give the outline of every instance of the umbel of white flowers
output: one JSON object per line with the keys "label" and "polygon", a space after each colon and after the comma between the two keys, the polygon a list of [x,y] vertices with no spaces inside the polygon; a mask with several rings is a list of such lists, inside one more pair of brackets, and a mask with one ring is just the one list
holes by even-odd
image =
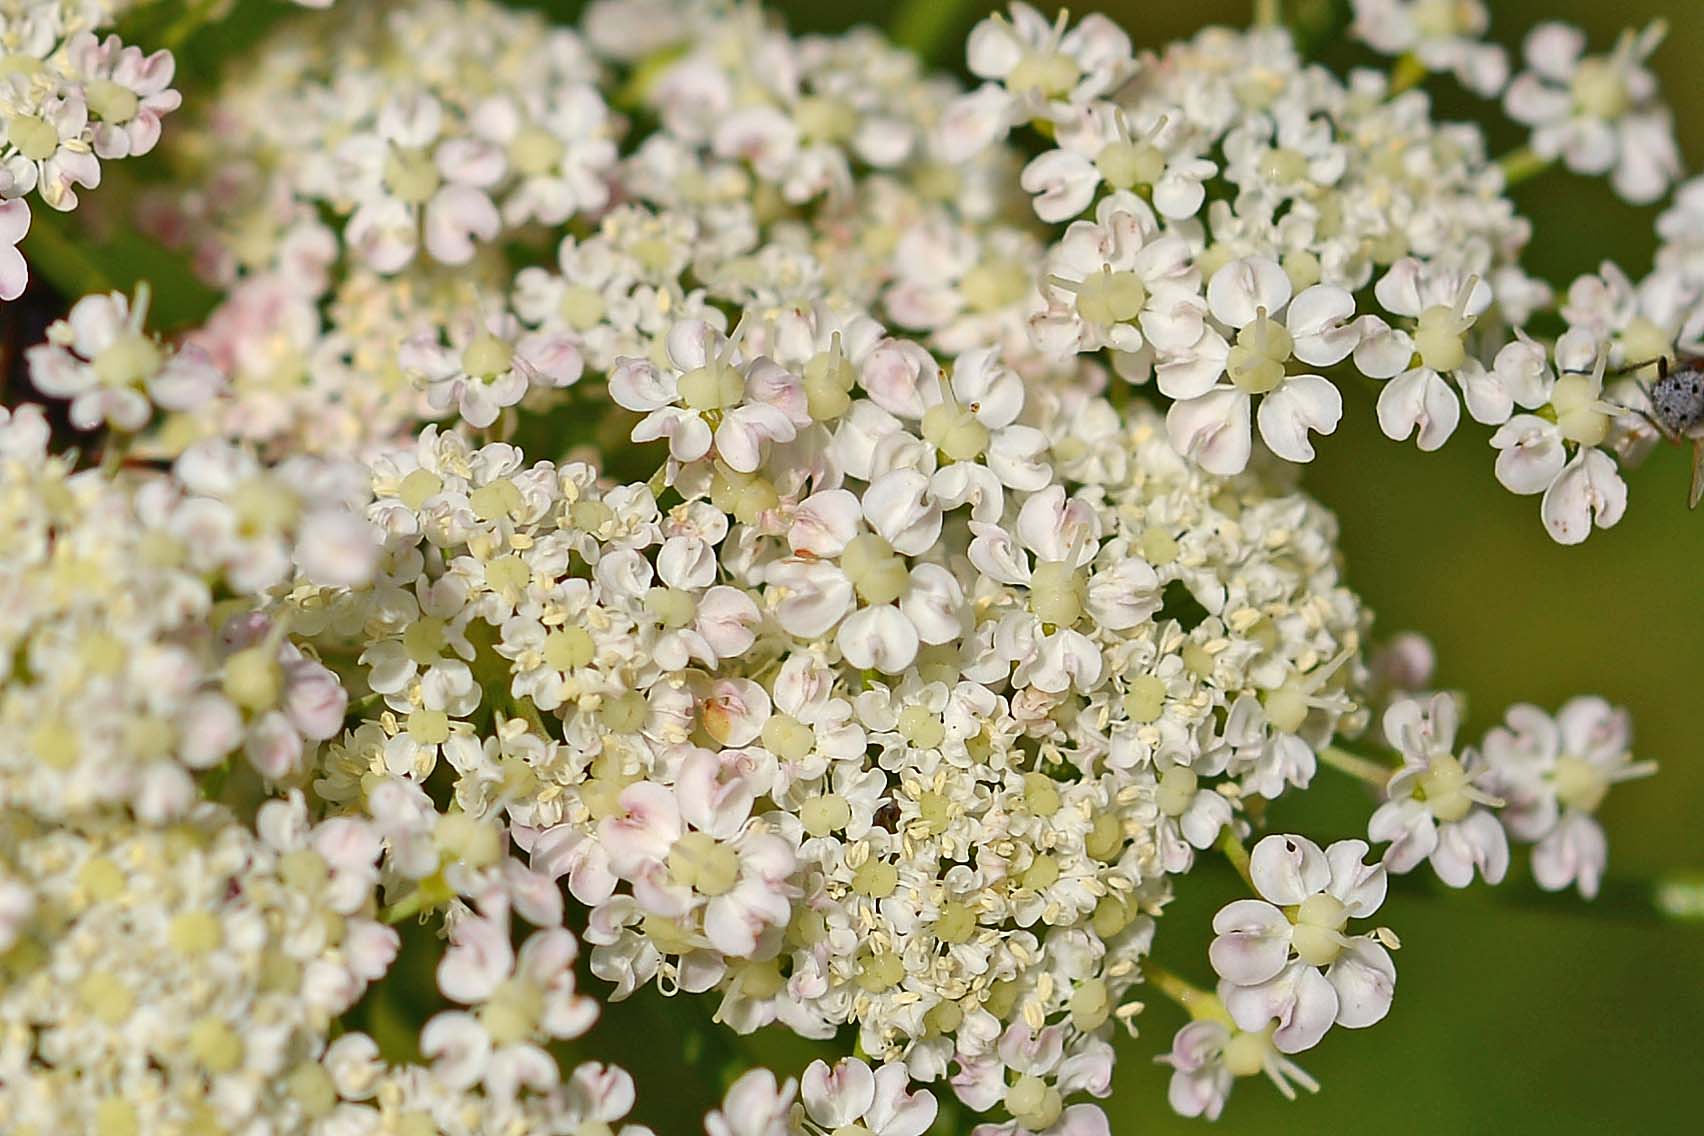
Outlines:
{"label": "umbel of white flowers", "polygon": [[[704,997],[709,1030],[733,1039],[774,1023],[812,1040],[856,1034],[857,1054],[789,1076],[745,1071],[703,1119],[711,1136],[915,1136],[971,1113],[976,1136],[1103,1136],[1118,1030],[1134,1033],[1144,986],[1189,1014],[1166,1054],[1175,1110],[1216,1118],[1238,1077],[1318,1089],[1292,1056],[1390,1011],[1398,935],[1375,921],[1391,877],[1428,865],[1449,886],[1501,881],[1520,842],[1541,888],[1597,893],[1608,853],[1595,813],[1612,785],[1654,769],[1633,759],[1628,714],[1588,696],[1549,712],[1524,704],[1472,746],[1418,636],[1378,642],[1343,572],[1334,517],[1295,485],[1354,382],[1376,385],[1378,429],[1434,451],[1469,417],[1488,430],[1499,482],[1536,496],[1549,534],[1572,544],[1623,515],[1620,473],[1659,439],[1640,384],[1704,328],[1704,182],[1686,183],[1660,221],[1656,267],[1637,280],[1613,264],[1558,289],[1521,268],[1531,229],[1505,190],[1558,161],[1648,203],[1681,176],[1669,119],[1645,65],[1659,30],[1592,56],[1569,28],[1534,29],[1514,78],[1478,4],[1356,0],[1354,36],[1396,65],[1338,76],[1304,59],[1284,28],[1217,29],[1141,54],[1111,19],[1049,20],[1020,2],[973,28],[967,89],[869,30],[794,38],[754,5],[598,0],[574,30],[483,0],[397,0],[287,22],[172,129],[161,183],[126,206],[153,237],[184,250],[220,300],[199,325],[167,341],[148,330],[149,290],[84,295],[25,357],[35,390],[95,440],[67,446],[40,404],[0,411],[0,1116],[15,1133],[633,1134],[634,1079],[589,1054],[599,1008],[645,988]],[[0,89],[0,297],[23,291],[27,193],[68,209],[109,160],[147,154],[177,102],[171,59],[97,37],[129,4],[31,0],[0,19],[11,55]],[[1201,989],[1158,962],[1166,902],[1224,856],[1250,889],[1215,915]],[[1322,764],[1375,793],[1364,841],[1264,832],[1269,802],[1306,795]],[[1447,72],[1533,130],[1526,149],[1493,161],[1477,126],[1434,121],[1422,81]]]}

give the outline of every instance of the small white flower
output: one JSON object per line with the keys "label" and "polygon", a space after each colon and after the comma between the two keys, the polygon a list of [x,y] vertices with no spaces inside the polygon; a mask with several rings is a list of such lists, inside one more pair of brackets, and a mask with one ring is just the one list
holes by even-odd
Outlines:
{"label": "small white flower", "polygon": [[1289,275],[1271,258],[1252,257],[1230,262],[1215,273],[1207,288],[1208,306],[1215,320],[1236,334],[1232,343],[1210,329],[1192,350],[1199,358],[1216,360],[1214,367],[1181,370],[1160,366],[1158,384],[1162,392],[1178,400],[1168,411],[1167,424],[1174,446],[1210,472],[1222,475],[1238,474],[1247,464],[1251,449],[1250,415],[1254,397],[1261,396],[1257,419],[1262,439],[1273,453],[1291,462],[1309,462],[1315,455],[1308,432],[1333,433],[1342,415],[1342,396],[1330,381],[1315,373],[1289,374],[1288,364],[1292,357],[1309,366],[1326,366],[1340,361],[1355,350],[1361,332],[1354,316],[1354,298],[1342,288],[1317,284],[1294,296]]}
{"label": "small white flower", "polygon": [[[1621,408],[1602,397],[1604,365],[1602,357],[1588,374],[1572,369],[1551,380],[1546,372],[1544,414],[1523,414],[1512,417],[1492,436],[1491,445],[1500,451],[1495,466],[1496,477],[1509,491],[1525,495],[1544,493],[1541,514],[1548,533],[1560,544],[1584,542],[1594,526],[1607,529],[1618,522],[1626,509],[1627,491],[1613,460],[1604,449]],[[1592,348],[1588,336],[1570,331],[1557,345],[1559,367],[1584,362]],[[1517,345],[1509,345],[1498,359],[1517,349]],[[1568,458],[1568,446],[1574,447],[1573,459]]]}
{"label": "small white flower", "polygon": [[813,1061],[800,1080],[800,1096],[809,1119],[831,1133],[850,1129],[874,1136],[921,1136],[932,1126],[938,1109],[934,1096],[928,1092],[908,1093],[910,1075],[904,1063],[888,1063],[873,1072],[863,1060],[854,1057],[841,1059],[832,1067],[820,1060]]}
{"label": "small white flower", "polygon": [[1655,762],[1633,762],[1630,750],[1631,726],[1626,712],[1597,697],[1578,697],[1564,704],[1553,718],[1536,706],[1521,704],[1509,708],[1505,723],[1487,734],[1483,746],[1492,784],[1509,803],[1499,816],[1514,838],[1535,844],[1532,863],[1535,880],[1546,890],[1557,891],[1574,885],[1587,900],[1596,896],[1607,859],[1607,839],[1594,815],[1613,784],[1655,773]]}
{"label": "small white flower", "polygon": [[1413,332],[1390,327],[1375,315],[1362,317],[1363,337],[1355,353],[1356,366],[1369,377],[1388,380],[1380,394],[1376,408],[1380,425],[1386,436],[1399,442],[1415,435],[1419,449],[1430,452],[1442,446],[1453,433],[1460,419],[1460,401],[1443,377],[1453,373],[1470,393],[1470,412],[1508,415],[1501,399],[1476,397],[1472,381],[1484,377],[1483,368],[1474,368],[1465,337],[1492,302],[1491,288],[1478,276],[1427,265],[1412,257],[1397,262],[1375,286],[1376,297],[1388,312],[1415,320]]}
{"label": "small white flower", "polygon": [[1453,697],[1438,693],[1426,705],[1412,698],[1395,701],[1386,711],[1383,722],[1387,741],[1403,758],[1403,766],[1393,774],[1385,791],[1387,799],[1374,813],[1369,822],[1369,838],[1376,842],[1390,841],[1382,862],[1392,872],[1404,875],[1428,859],[1441,881],[1458,888],[1469,886],[1476,871],[1490,884],[1501,882],[1509,863],[1507,837],[1492,810],[1503,803],[1478,786],[1489,774],[1478,753],[1470,749],[1458,756],[1453,752],[1459,714]]}
{"label": "small white flower", "polygon": [[788,1136],[788,1119],[797,1088],[796,1082],[791,1079],[779,1084],[771,1071],[759,1068],[748,1071],[729,1088],[719,1109],[713,1111],[704,1119],[707,1136]]}
{"label": "small white flower", "polygon": [[447,339],[438,332],[421,333],[402,343],[398,360],[404,371],[425,385],[427,403],[440,414],[454,409],[471,427],[490,427],[503,409],[519,402],[532,387],[560,389],[573,385],[582,375],[582,363],[577,347],[568,336],[555,332],[524,332],[513,316],[503,313],[475,321],[460,321],[446,329]]}
{"label": "small white flower", "polygon": [[1489,25],[1489,13],[1481,0],[1354,0],[1354,21],[1350,32],[1380,53],[1393,56],[1409,55],[1430,71],[1451,71],[1464,86],[1482,96],[1495,96],[1508,80],[1509,62],[1502,47],[1483,41]]}
{"label": "small white flower", "polygon": [[1181,1116],[1219,1119],[1235,1079],[1264,1074],[1287,1099],[1296,1099],[1292,1082],[1311,1092],[1318,1092],[1319,1084],[1275,1047],[1269,1028],[1251,1032],[1237,1028],[1222,1005],[1232,986],[1221,981],[1218,990],[1218,1013],[1200,1018],[1181,1028],[1174,1038],[1171,1051],[1157,1059],[1174,1069],[1168,1088],[1168,1102]]}
{"label": "small white flower", "polygon": [[1215,969],[1230,985],[1224,1003],[1240,1029],[1257,1032],[1277,1021],[1273,1041],[1281,1052],[1294,1053],[1313,1047],[1333,1023],[1356,1029],[1372,1025],[1387,1014],[1394,990],[1395,970],[1378,932],[1350,936],[1344,932],[1350,918],[1369,918],[1383,902],[1387,883],[1384,866],[1363,864],[1369,845],[1359,840],[1339,841],[1323,852],[1313,842],[1298,836],[1267,835],[1250,855],[1250,874],[1261,899],[1236,900],[1217,913],[1210,955]]}
{"label": "small white flower", "polygon": [[1580,174],[1611,174],[1615,191],[1629,201],[1642,204],[1656,201],[1682,172],[1670,111],[1658,99],[1656,78],[1644,65],[1664,36],[1664,26],[1656,21],[1640,32],[1624,31],[1611,55],[1585,56],[1585,33],[1569,25],[1552,22],[1539,25],[1528,36],[1523,47],[1528,69],[1515,77],[1504,97],[1509,116],[1532,127],[1531,148],[1541,159],[1561,158],[1570,169]]}

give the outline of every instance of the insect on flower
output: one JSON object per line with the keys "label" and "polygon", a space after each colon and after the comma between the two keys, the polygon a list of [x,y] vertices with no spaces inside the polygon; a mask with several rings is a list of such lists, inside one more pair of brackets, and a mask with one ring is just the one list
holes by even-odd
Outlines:
{"label": "insect on flower", "polygon": [[1640,383],[1651,409],[1638,412],[1666,439],[1677,444],[1691,441],[1693,448],[1692,478],[1689,496],[1689,508],[1695,509],[1704,497],[1704,356],[1679,355],[1672,370],[1668,356],[1657,357],[1658,378],[1655,383]]}

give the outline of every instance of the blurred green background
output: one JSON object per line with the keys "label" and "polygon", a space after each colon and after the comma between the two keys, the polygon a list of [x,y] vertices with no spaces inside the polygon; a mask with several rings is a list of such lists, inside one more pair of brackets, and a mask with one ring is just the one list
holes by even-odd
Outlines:
{"label": "blurred green background", "polygon": [[[1340,515],[1350,580],[1377,613],[1380,630],[1423,629],[1437,646],[1441,684],[1470,692],[1469,735],[1478,736],[1510,702],[1529,700],[1553,708],[1574,693],[1597,691],[1634,710],[1638,753],[1663,762],[1659,777],[1617,788],[1604,809],[1614,879],[1640,879],[1704,865],[1704,727],[1704,514],[1686,511],[1687,454],[1668,446],[1630,476],[1631,507],[1623,523],[1572,549],[1553,545],[1540,524],[1536,498],[1516,498],[1493,481],[1489,431],[1468,422],[1444,450],[1427,456],[1382,438],[1373,419],[1371,394],[1350,397],[1343,427],[1323,444],[1304,484]],[[1581,901],[1537,908],[1481,886],[1468,893],[1402,895],[1380,914],[1403,938],[1396,1004],[1388,1020],[1364,1032],[1336,1031],[1301,1063],[1324,1084],[1320,1095],[1290,1105],[1265,1084],[1239,1083],[1219,1128],[1273,1134],[1362,1130],[1389,1133],[1692,1133],[1704,1128],[1694,1096],[1704,1065],[1704,925],[1667,926]],[[1695,169],[1704,157],[1704,112],[1697,75],[1704,48],[1704,2],[1688,0],[1489,0],[1495,38],[1517,53],[1521,35],[1537,21],[1556,18],[1586,27],[1596,51],[1608,49],[1621,28],[1663,17],[1671,31],[1654,64],[1676,111],[1682,147]],[[1554,172],[1522,187],[1517,200],[1536,225],[1528,266],[1552,281],[1565,281],[1611,257],[1638,277],[1649,265],[1655,214],[1618,203],[1604,184]],[[1122,1043],[1117,1088],[1108,1108],[1116,1134],[1203,1131],[1204,1125],[1173,1117],[1163,1102],[1167,1070],[1150,1063],[1184,1017],[1161,999],[1141,1017],[1143,1037]],[[1071,6],[1075,13],[1098,9],[1119,20],[1139,47],[1160,45],[1212,22],[1245,23],[1252,0],[1197,0],[1188,4],[1103,0]],[[1226,880],[1187,888],[1162,922],[1155,957],[1201,983],[1211,979],[1204,951],[1211,914],[1234,891]],[[1275,816],[1323,839],[1360,835],[1370,806],[1359,788],[1324,770],[1306,800]],[[889,21],[896,4],[782,2],[794,28],[840,28],[856,20]],[[1498,111],[1438,78],[1429,84],[1445,112],[1487,123],[1497,153],[1520,141]],[[983,3],[955,22],[941,64],[961,67],[962,31],[992,5]],[[1333,63],[1378,61],[1340,42],[1326,49]]]}
{"label": "blurred green background", "polygon": [[[1440,684],[1470,692],[1469,736],[1481,734],[1510,702],[1530,700],[1552,708],[1574,693],[1596,691],[1634,710],[1639,755],[1662,761],[1661,776],[1616,789],[1602,814],[1611,837],[1611,878],[1629,886],[1678,870],[1704,870],[1699,818],[1704,792],[1704,515],[1686,512],[1687,455],[1669,446],[1630,477],[1632,507],[1620,525],[1571,550],[1552,545],[1539,522],[1537,498],[1514,498],[1493,481],[1489,431],[1468,422],[1440,454],[1385,441],[1372,418],[1372,391],[1349,391],[1346,421],[1307,472],[1306,486],[1339,513],[1351,582],[1376,612],[1380,631],[1423,630],[1438,648]],[[1361,1128],[1386,1134],[1695,1132],[1704,1128],[1692,1096],[1704,1066],[1704,924],[1666,925],[1613,904],[1529,903],[1520,877],[1507,889],[1447,893],[1421,885],[1393,898],[1380,917],[1402,935],[1397,1002],[1389,1019],[1367,1032],[1336,1031],[1301,1063],[1324,1084],[1320,1095],[1289,1105],[1266,1084],[1241,1083],[1218,1127],[1235,1132],[1318,1133]],[[1638,277],[1649,264],[1656,211],[1618,204],[1604,184],[1555,172],[1522,186],[1516,198],[1537,226],[1528,267],[1559,283],[1612,257]],[[1695,74],[1704,52],[1704,0],[1491,0],[1495,37],[1513,49],[1534,21],[1559,18],[1587,27],[1596,51],[1608,48],[1621,28],[1665,17],[1671,34],[1654,63],[1675,106],[1684,153],[1704,161],[1704,115]],[[588,1042],[636,1073],[642,1110],[663,1136],[685,1131],[721,1056],[696,1052],[682,1069],[675,1040],[686,1015],[650,994],[613,1010]],[[1159,999],[1141,1016],[1142,1038],[1122,1043],[1117,1089],[1108,1105],[1115,1133],[1203,1132],[1203,1124],[1173,1117],[1164,1101],[1167,1070],[1151,1063],[1184,1018]],[[1229,872],[1197,872],[1162,923],[1155,958],[1203,985],[1211,982],[1205,952],[1212,911],[1238,893]],[[1213,22],[1246,23],[1253,0],[1200,0],[1187,4],[1103,0],[1095,7],[1120,20],[1140,47],[1155,47]],[[1327,840],[1363,834],[1370,803],[1356,784],[1324,770],[1306,799],[1274,809],[1274,822]],[[770,0],[798,31],[891,23],[897,4],[878,0]],[[1430,83],[1443,112],[1487,123],[1497,153],[1517,146],[1521,133],[1445,79]],[[960,67],[964,31],[993,4],[947,1],[926,10],[946,24],[938,65]],[[187,73],[246,50],[228,25],[199,35],[185,54]],[[766,1031],[752,1049],[793,1074],[817,1051]],[[1335,64],[1380,62],[1339,39],[1325,49]],[[518,0],[571,17],[577,0]],[[284,8],[245,2],[244,12]]]}

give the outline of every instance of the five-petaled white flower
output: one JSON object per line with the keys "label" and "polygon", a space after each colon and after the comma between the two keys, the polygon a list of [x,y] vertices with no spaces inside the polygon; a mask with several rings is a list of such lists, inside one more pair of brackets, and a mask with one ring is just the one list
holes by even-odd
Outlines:
{"label": "five-petaled white flower", "polygon": [[1324,851],[1304,837],[1274,834],[1261,839],[1250,855],[1248,870],[1261,899],[1237,900],[1223,908],[1214,919],[1215,938],[1209,952],[1214,968],[1229,985],[1223,1000],[1238,1028],[1255,1033],[1276,1022],[1272,1041],[1281,1052],[1294,1053],[1313,1047],[1333,1023],[1350,1028],[1371,1026],[1387,1014],[1394,992],[1395,968],[1381,940],[1389,941],[1388,931],[1347,935],[1349,919],[1367,919],[1382,905],[1387,887],[1384,866],[1363,864],[1369,845],[1358,839],[1337,842]]}

